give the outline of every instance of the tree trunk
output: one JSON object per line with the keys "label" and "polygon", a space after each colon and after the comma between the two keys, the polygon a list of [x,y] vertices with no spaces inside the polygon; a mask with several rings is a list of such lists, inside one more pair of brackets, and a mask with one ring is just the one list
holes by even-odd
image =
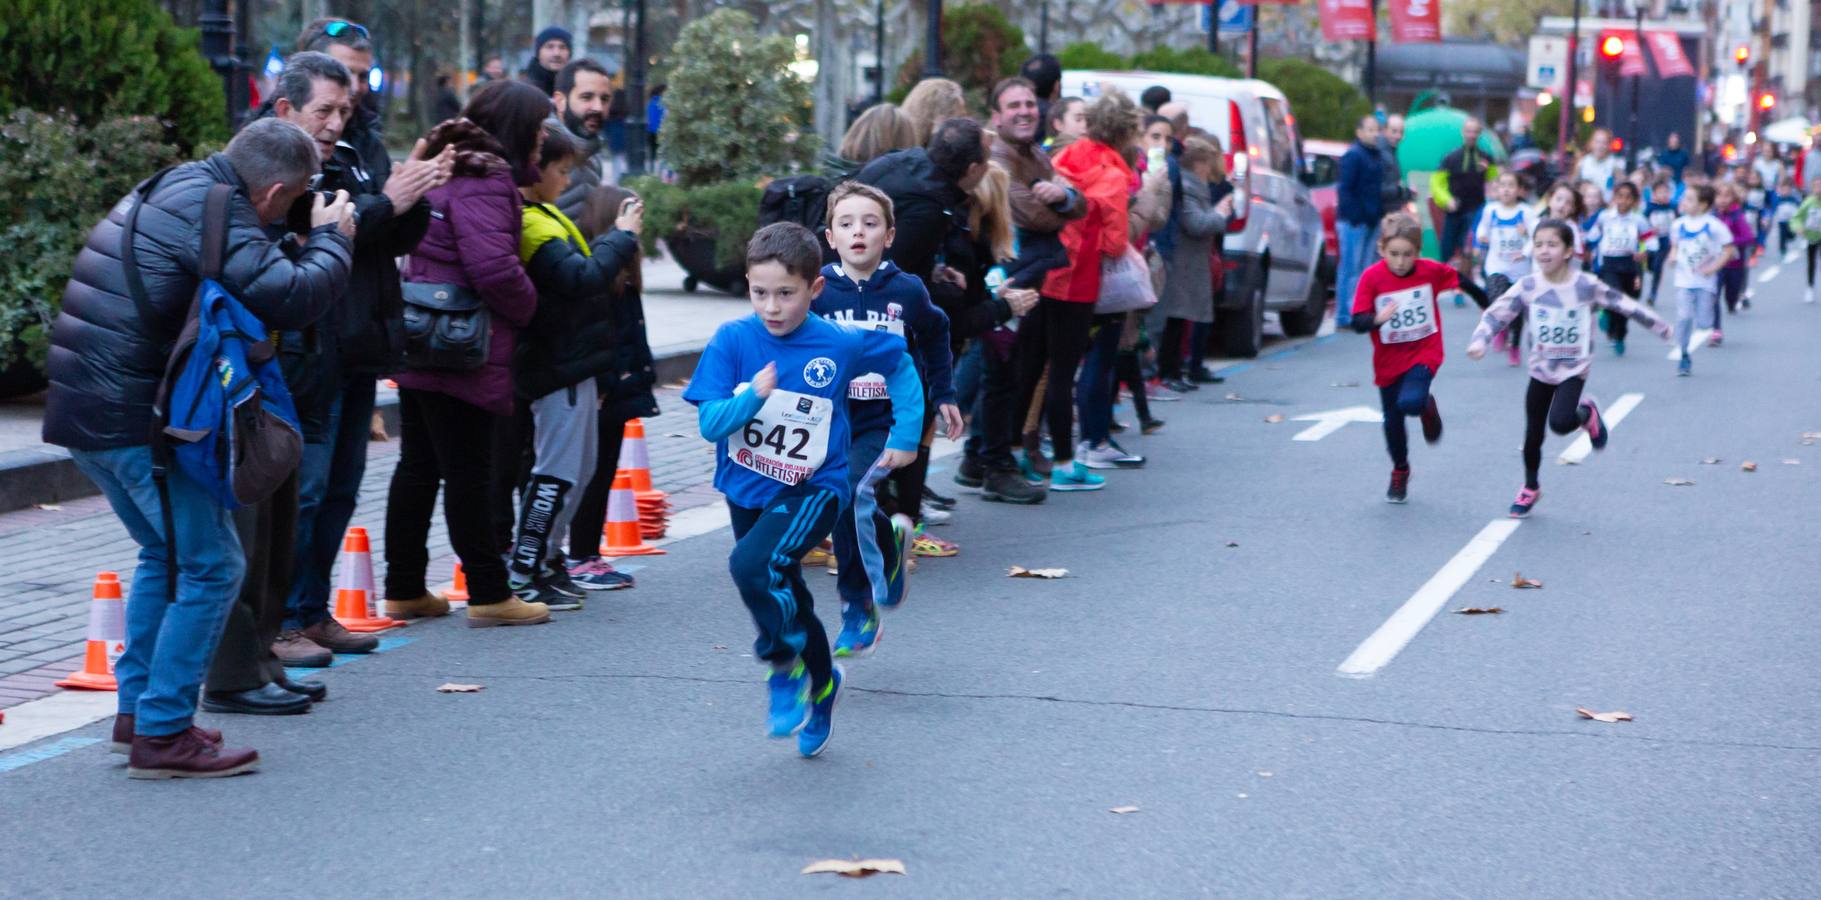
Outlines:
{"label": "tree trunk", "polygon": [[814,28],[812,35],[812,57],[820,63],[814,89],[814,127],[825,148],[838,145],[845,129],[848,94],[849,58],[847,43],[836,9],[836,0],[816,0]]}

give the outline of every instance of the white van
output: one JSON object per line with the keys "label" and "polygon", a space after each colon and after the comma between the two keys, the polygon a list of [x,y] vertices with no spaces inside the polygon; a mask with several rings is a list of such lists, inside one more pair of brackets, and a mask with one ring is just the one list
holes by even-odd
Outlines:
{"label": "white van", "polygon": [[1062,95],[1091,98],[1112,87],[1123,91],[1136,101],[1146,88],[1159,84],[1188,109],[1191,124],[1217,137],[1225,151],[1229,178],[1235,188],[1236,216],[1224,241],[1225,289],[1216,299],[1216,330],[1223,354],[1233,356],[1255,356],[1261,347],[1264,311],[1277,311],[1286,335],[1297,336],[1315,333],[1326,313],[1326,289],[1319,276],[1323,249],[1321,217],[1299,175],[1303,169],[1301,143],[1287,98],[1275,87],[1263,81],[1140,71],[1066,71],[1061,82]]}

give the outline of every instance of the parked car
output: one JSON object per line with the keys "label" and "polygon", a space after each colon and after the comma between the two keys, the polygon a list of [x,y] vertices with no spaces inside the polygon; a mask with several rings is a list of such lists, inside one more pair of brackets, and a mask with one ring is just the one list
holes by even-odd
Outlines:
{"label": "parked car", "polygon": [[1335,278],[1339,249],[1336,227],[1337,191],[1340,158],[1348,146],[1342,142],[1310,139],[1303,142],[1305,168],[1301,178],[1310,189],[1311,200],[1321,215],[1324,251],[1320,264],[1320,277],[1331,289]]}
{"label": "parked car", "polygon": [[1146,88],[1157,84],[1169,89],[1174,100],[1187,106],[1191,124],[1218,137],[1226,154],[1228,176],[1235,188],[1235,211],[1220,259],[1226,270],[1225,288],[1216,295],[1216,339],[1223,355],[1251,357],[1261,350],[1265,310],[1278,311],[1285,334],[1297,336],[1315,333],[1326,313],[1327,289],[1319,273],[1323,253],[1321,217],[1299,175],[1303,170],[1303,153],[1289,102],[1282,92],[1264,81],[1138,71],[1066,71],[1062,81],[1062,94],[1092,98],[1108,88],[1117,88],[1137,98]]}

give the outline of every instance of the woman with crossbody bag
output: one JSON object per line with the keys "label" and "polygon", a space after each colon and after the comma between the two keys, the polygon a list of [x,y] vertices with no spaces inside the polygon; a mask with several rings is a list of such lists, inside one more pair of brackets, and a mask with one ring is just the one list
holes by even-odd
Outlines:
{"label": "woman with crossbody bag", "polygon": [[492,457],[490,434],[495,416],[510,415],[513,403],[512,362],[518,330],[530,322],[538,297],[518,258],[522,225],[520,185],[535,184],[543,121],[549,114],[549,98],[522,81],[497,81],[477,89],[461,117],[439,124],[428,137],[427,156],[455,147],[454,174],[448,183],[431,191],[432,222],[405,269],[406,370],[395,377],[400,389],[401,451],[389,490],[386,523],[385,615],[398,619],[447,614],[448,600],[426,589],[430,522],[440,485],[450,541],[464,568],[470,595],[468,619],[471,626],[532,624],[549,620],[545,604],[524,602],[509,590],[505,564],[492,537],[487,501]]}

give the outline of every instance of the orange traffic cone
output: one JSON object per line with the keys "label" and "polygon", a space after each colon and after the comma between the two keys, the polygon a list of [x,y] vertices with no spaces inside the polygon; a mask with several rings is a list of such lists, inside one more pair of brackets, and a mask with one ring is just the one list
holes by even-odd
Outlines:
{"label": "orange traffic cone", "polygon": [[640,533],[640,524],[630,475],[624,468],[616,473],[610,494],[604,535],[605,540],[601,548],[602,555],[613,557],[640,555],[661,555],[668,552],[644,543]]}
{"label": "orange traffic cone", "polygon": [[104,691],[118,690],[113,669],[124,650],[125,636],[125,606],[118,574],[111,572],[98,573],[92,594],[84,667],[56,684],[60,687]]}
{"label": "orange traffic cone", "polygon": [[464,570],[459,559],[454,563],[453,580],[451,587],[444,592],[444,598],[449,601],[465,603],[470,600],[470,596]]}
{"label": "orange traffic cone", "polygon": [[334,617],[343,627],[352,632],[375,632],[401,626],[405,623],[375,613],[373,606],[374,581],[372,571],[369,539],[365,528],[351,527],[345,534]]}
{"label": "orange traffic cone", "polygon": [[654,489],[651,476],[649,454],[642,420],[634,418],[627,421],[624,428],[621,455],[624,464],[621,468],[628,473],[632,490],[640,503],[667,500],[668,494]]}

